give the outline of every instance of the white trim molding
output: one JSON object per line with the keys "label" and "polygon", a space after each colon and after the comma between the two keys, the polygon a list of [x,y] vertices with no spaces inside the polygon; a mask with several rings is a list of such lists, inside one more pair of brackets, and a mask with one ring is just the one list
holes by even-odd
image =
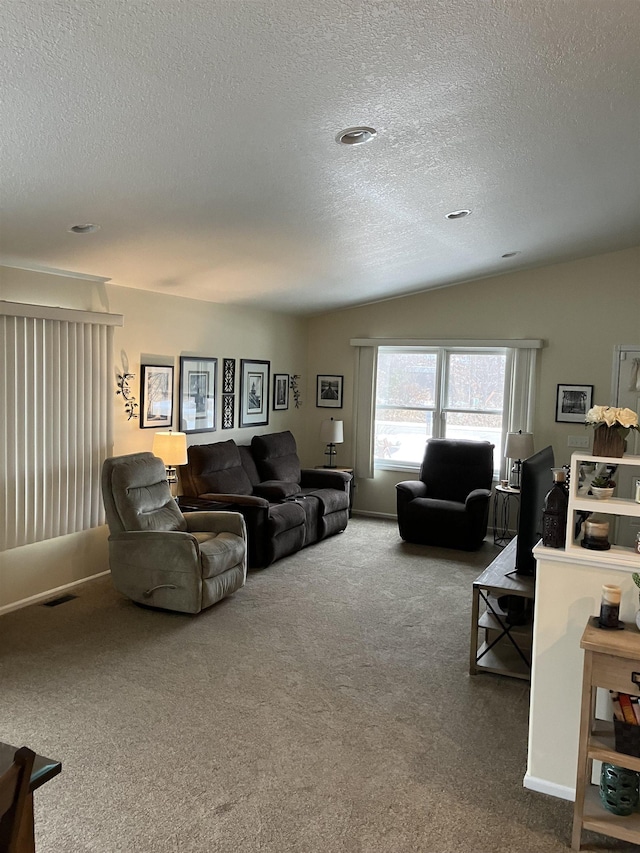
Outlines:
{"label": "white trim molding", "polygon": [[554,783],[547,780],[532,776],[527,773],[523,780],[523,787],[529,790],[549,795],[558,798],[570,801],[575,801],[575,788]]}
{"label": "white trim molding", "polygon": [[356,347],[454,347],[458,348],[467,347],[471,349],[484,348],[510,348],[539,349],[545,347],[545,342],[540,339],[509,339],[487,340],[449,339],[406,339],[394,338],[390,339],[384,338],[355,338],[350,340],[350,345]]}
{"label": "white trim molding", "polygon": [[124,316],[120,314],[112,314],[105,312],[94,312],[82,310],[40,305],[18,303],[0,300],[0,316],[8,316],[68,322],[73,323],[96,324],[107,326],[124,326]]}

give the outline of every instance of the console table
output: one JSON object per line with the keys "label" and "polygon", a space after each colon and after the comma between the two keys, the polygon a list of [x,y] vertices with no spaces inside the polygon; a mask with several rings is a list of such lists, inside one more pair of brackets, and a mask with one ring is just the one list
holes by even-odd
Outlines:
{"label": "console table", "polygon": [[[18,840],[18,845],[16,853],[35,853],[34,813],[33,800],[33,792],[61,772],[62,767],[61,762],[50,759],[40,755],[36,755],[31,774],[29,788],[29,794],[23,817]],[[0,742],[0,775],[7,771],[12,765],[17,747]]]}
{"label": "console table", "polygon": [[[529,680],[531,669],[532,618],[522,625],[510,624],[507,620],[507,612],[498,604],[498,598],[504,595],[517,596],[533,602],[535,591],[534,577],[515,574],[516,539],[512,539],[508,545],[476,579],[473,584],[469,673],[474,675],[480,672],[489,672]],[[484,640],[478,648],[480,629],[484,630]],[[481,601],[485,610],[480,614]]]}

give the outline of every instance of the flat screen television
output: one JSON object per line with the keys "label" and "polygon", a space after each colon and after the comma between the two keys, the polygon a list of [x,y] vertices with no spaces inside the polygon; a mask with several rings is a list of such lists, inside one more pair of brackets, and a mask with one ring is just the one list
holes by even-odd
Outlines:
{"label": "flat screen television", "polygon": [[519,574],[531,576],[535,574],[535,560],[532,553],[532,549],[542,537],[542,523],[545,497],[553,485],[554,452],[552,447],[548,446],[522,461],[521,476],[520,510],[517,534],[515,572]]}

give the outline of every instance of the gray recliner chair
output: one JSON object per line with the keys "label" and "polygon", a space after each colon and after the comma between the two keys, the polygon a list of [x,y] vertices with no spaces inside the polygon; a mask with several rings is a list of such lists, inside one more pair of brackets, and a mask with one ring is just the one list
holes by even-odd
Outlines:
{"label": "gray recliner chair", "polygon": [[204,511],[182,514],[171,494],[163,461],[148,451],[105,459],[102,471],[102,492],[109,529],[109,556],[112,579],[117,590],[137,603],[174,611],[196,613],[244,586],[246,578],[246,531],[244,519],[240,513]]}

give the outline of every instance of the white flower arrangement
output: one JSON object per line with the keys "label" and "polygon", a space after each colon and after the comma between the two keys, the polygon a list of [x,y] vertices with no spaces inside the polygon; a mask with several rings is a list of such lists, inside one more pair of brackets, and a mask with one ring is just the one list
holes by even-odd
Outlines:
{"label": "white flower arrangement", "polygon": [[630,429],[640,430],[637,413],[628,408],[619,408],[608,406],[594,406],[587,412],[585,424],[591,426],[597,427],[603,425],[610,427],[618,428],[624,431],[625,438]]}

